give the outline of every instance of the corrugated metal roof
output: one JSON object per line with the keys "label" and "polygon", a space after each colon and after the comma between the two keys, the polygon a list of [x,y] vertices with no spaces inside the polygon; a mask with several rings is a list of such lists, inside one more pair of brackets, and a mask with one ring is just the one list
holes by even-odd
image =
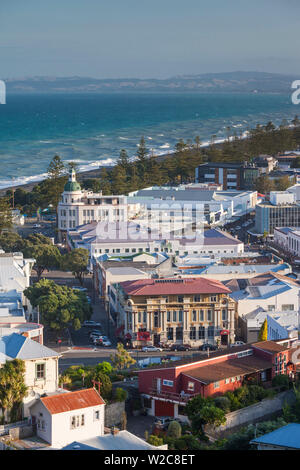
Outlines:
{"label": "corrugated metal roof", "polygon": [[56,414],[90,407],[100,405],[106,404],[102,398],[94,388],[90,388],[88,389],[82,390],[61,394],[56,395],[47,397],[42,397],[41,400],[44,405],[51,414]]}
{"label": "corrugated metal roof", "polygon": [[300,449],[300,424],[296,423],[291,423],[270,433],[266,434],[251,441],[251,443],[259,443],[278,446],[283,447],[294,449]]}
{"label": "corrugated metal roof", "polygon": [[184,294],[207,294],[230,293],[231,291],[220,282],[212,279],[196,278],[186,278],[182,279],[174,278],[164,279],[159,280],[151,279],[145,279],[133,281],[127,281],[120,283],[126,294],[139,296],[144,295],[161,295]]}

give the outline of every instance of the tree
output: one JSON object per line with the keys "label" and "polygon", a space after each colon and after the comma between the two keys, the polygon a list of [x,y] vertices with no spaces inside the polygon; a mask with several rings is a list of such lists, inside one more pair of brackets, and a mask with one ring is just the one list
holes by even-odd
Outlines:
{"label": "tree", "polygon": [[268,337],[268,331],[267,318],[266,318],[263,323],[260,329],[258,337],[258,341],[267,341]]}
{"label": "tree", "polygon": [[115,400],[119,402],[127,401],[126,400],[128,395],[126,390],[123,389],[119,387],[118,386],[115,390],[114,395]]}
{"label": "tree", "polygon": [[182,430],[181,427],[180,423],[176,421],[173,421],[169,424],[167,432],[167,436],[171,438],[175,438],[177,439],[181,437]]}
{"label": "tree", "polygon": [[75,277],[83,286],[84,276],[88,271],[87,269],[89,260],[89,251],[83,248],[77,248],[66,254],[62,257],[61,262],[61,269],[65,271],[71,271]]}
{"label": "tree", "polygon": [[24,293],[31,303],[34,308],[38,306],[41,316],[41,323],[55,330],[59,330],[71,325],[76,330],[80,328],[81,324],[84,320],[88,320],[91,316],[92,310],[89,304],[85,293],[71,289],[66,286],[56,284],[53,280],[43,279],[31,286],[25,289]]}
{"label": "tree", "polygon": [[101,372],[108,375],[111,374],[113,369],[112,366],[109,362],[105,361],[104,361],[100,363],[96,366],[97,371]]}
{"label": "tree", "polygon": [[196,415],[192,417],[192,428],[196,430],[201,429],[204,433],[204,426],[208,424],[217,427],[221,425],[226,423],[226,419],[225,412],[221,409],[213,405],[209,404],[202,407]]}
{"label": "tree", "polygon": [[24,249],[24,256],[33,258],[36,260],[33,268],[36,272],[38,281],[39,281],[44,271],[60,267],[61,255],[57,247],[53,245],[45,244],[39,244],[35,245],[28,242]]}
{"label": "tree", "polygon": [[124,167],[120,165],[115,165],[112,171],[113,182],[112,186],[112,190],[114,194],[124,194],[127,192],[128,188],[127,180],[126,171]]}
{"label": "tree", "polygon": [[151,445],[156,446],[162,446],[164,442],[163,440],[164,439],[152,434],[149,437],[147,442]]}
{"label": "tree", "polygon": [[59,378],[59,382],[60,386],[64,387],[64,385],[68,386],[72,384],[72,380],[70,376],[69,375],[65,373],[66,374],[61,375]]}
{"label": "tree", "polygon": [[136,363],[136,362],[125,349],[122,343],[118,343],[117,348],[117,353],[111,354],[110,357],[112,363],[115,369],[123,369],[128,368],[132,365]]}
{"label": "tree", "polygon": [[95,369],[89,373],[86,378],[86,383],[88,387],[94,386],[93,385],[93,381],[100,382],[100,392],[101,396],[105,399],[110,400],[112,396],[112,383],[110,378],[108,375]]}
{"label": "tree", "polygon": [[2,235],[4,230],[8,229],[12,227],[12,213],[8,198],[6,197],[0,197],[0,235]]}
{"label": "tree", "polygon": [[129,170],[130,164],[129,158],[127,153],[125,149],[121,149],[120,154],[120,156],[117,162],[118,166],[122,166],[126,173],[127,174]]}
{"label": "tree", "polygon": [[147,169],[147,156],[149,152],[148,151],[145,144],[145,140],[143,136],[142,136],[140,140],[140,142],[138,146],[137,157],[137,162],[138,172],[141,179],[143,180],[144,178],[145,173]]}
{"label": "tree", "polygon": [[17,416],[19,414],[21,405],[23,399],[27,393],[27,387],[25,384],[25,363],[21,360],[15,359],[11,361],[6,361],[2,368],[0,368],[0,405],[3,411],[4,415],[7,413],[8,419],[12,418],[11,413],[14,408]]}
{"label": "tree", "polygon": [[0,235],[0,248],[4,250],[6,252],[18,252],[23,251],[23,250],[25,243],[24,239],[17,233],[12,231],[8,231]]}
{"label": "tree", "polygon": [[269,177],[265,175],[260,175],[255,182],[255,190],[260,193],[264,194],[274,190],[274,183]]}
{"label": "tree", "polygon": [[65,176],[66,169],[60,157],[56,155],[52,160],[49,165],[48,170],[48,177],[45,181],[48,201],[54,206],[55,210],[57,210],[57,206],[64,188],[64,186],[67,180]]}

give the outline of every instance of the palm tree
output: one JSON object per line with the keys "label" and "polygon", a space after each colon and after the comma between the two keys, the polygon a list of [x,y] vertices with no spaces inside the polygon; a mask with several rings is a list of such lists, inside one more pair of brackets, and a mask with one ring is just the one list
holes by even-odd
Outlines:
{"label": "palm tree", "polygon": [[7,361],[4,365],[0,370],[0,405],[2,409],[4,416],[6,413],[9,422],[11,416],[11,412],[14,407],[17,412],[21,411],[20,410],[20,406],[24,397],[26,396],[27,392],[27,387],[24,380],[25,366],[24,362],[18,359],[11,361]]}

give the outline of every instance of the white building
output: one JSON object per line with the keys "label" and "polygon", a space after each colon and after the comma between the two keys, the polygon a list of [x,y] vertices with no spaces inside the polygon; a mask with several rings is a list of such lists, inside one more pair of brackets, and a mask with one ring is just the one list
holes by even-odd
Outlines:
{"label": "white building", "polygon": [[120,195],[113,195],[105,196],[101,193],[93,193],[92,191],[82,190],[80,185],[76,180],[76,175],[74,169],[69,174],[69,179],[64,188],[58,207],[58,227],[64,237],[68,231],[82,225],[97,221],[126,221],[132,217],[139,213],[139,204],[133,204],[128,205],[126,196]]}
{"label": "white building", "polygon": [[274,242],[280,247],[291,254],[296,256],[300,256],[300,227],[283,227],[279,228],[274,228]]}
{"label": "white building", "polygon": [[112,255],[125,255],[141,253],[165,253],[171,256],[182,256],[192,254],[206,254],[210,255],[229,254],[233,254],[243,253],[245,244],[228,233],[220,230],[214,229],[198,231],[189,237],[173,236],[169,233],[165,235],[153,233],[146,230],[133,223],[129,226],[127,223],[101,224],[95,222],[90,224],[77,227],[76,230],[69,231],[67,240],[70,248],[84,248],[89,250],[91,258],[99,256],[103,254]]}
{"label": "white building", "polygon": [[20,359],[24,361],[25,365],[25,383],[28,388],[28,392],[23,401],[23,411],[24,417],[29,417],[29,406],[33,403],[44,393],[52,393],[59,389],[58,380],[58,361],[59,355],[56,351],[52,350],[33,340],[16,333],[13,333],[9,335],[0,337],[0,368],[4,365],[6,361],[10,361],[14,359]]}

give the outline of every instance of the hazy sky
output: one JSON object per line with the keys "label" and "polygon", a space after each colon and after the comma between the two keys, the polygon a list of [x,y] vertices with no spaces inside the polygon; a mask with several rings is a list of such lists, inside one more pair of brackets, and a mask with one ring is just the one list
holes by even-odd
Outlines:
{"label": "hazy sky", "polygon": [[298,74],[300,79],[300,0],[61,0],[0,0],[0,78],[19,77],[35,75],[68,76],[76,75],[103,78],[135,77],[140,78],[165,78],[176,75],[241,70],[251,70]]}

